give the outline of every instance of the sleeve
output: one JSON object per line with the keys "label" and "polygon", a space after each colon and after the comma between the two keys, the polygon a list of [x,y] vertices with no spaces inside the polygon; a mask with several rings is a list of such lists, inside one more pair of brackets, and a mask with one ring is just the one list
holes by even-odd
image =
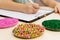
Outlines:
{"label": "sleeve", "polygon": [[[30,1],[28,0],[13,0],[16,2],[21,3],[26,3]],[[35,0],[31,0],[33,1]]]}
{"label": "sleeve", "polygon": [[42,6],[46,6],[39,0],[35,0],[35,2]]}

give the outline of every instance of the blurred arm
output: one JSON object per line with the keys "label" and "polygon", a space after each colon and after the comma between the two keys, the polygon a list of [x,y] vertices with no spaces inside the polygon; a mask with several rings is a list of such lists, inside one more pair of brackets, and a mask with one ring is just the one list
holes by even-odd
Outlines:
{"label": "blurred arm", "polygon": [[39,0],[41,1],[47,6],[54,8],[58,2],[57,2],[54,0]]}

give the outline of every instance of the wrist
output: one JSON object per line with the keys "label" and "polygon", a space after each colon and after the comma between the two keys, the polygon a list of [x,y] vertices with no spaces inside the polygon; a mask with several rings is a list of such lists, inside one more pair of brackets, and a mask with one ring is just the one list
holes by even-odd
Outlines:
{"label": "wrist", "polygon": [[18,8],[20,8],[20,12],[25,12],[27,8],[27,5],[23,4]]}
{"label": "wrist", "polygon": [[19,11],[19,12],[23,12],[24,10],[25,4],[18,3],[12,2],[12,6],[13,4],[12,8],[13,6],[12,10]]}

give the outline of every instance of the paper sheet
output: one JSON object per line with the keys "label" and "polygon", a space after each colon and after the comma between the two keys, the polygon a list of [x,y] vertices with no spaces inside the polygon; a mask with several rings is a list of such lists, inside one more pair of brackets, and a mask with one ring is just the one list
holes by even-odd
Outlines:
{"label": "paper sheet", "polygon": [[49,13],[53,11],[53,9],[44,8],[40,8],[37,12],[38,13],[32,14],[27,14],[19,12],[9,11],[0,9],[0,15],[5,15],[6,16],[15,18],[24,20],[29,21],[30,21],[37,18],[38,17],[43,15],[47,13]]}

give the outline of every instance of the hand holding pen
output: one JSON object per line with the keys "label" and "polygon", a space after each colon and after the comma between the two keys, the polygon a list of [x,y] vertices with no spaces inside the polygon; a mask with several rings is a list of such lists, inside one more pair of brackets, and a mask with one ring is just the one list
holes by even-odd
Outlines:
{"label": "hand holding pen", "polygon": [[[26,7],[25,14],[27,12],[29,14],[34,14],[38,11],[40,7],[39,4],[35,3],[31,0],[26,0],[25,3]],[[23,2],[22,1],[22,3],[23,3]]]}
{"label": "hand holding pen", "polygon": [[36,12],[39,8],[39,5],[34,3],[32,4],[31,2],[27,2],[24,4],[16,2],[15,2],[12,0],[0,0],[0,8],[3,9],[14,11],[23,12],[23,13],[32,14]]}

